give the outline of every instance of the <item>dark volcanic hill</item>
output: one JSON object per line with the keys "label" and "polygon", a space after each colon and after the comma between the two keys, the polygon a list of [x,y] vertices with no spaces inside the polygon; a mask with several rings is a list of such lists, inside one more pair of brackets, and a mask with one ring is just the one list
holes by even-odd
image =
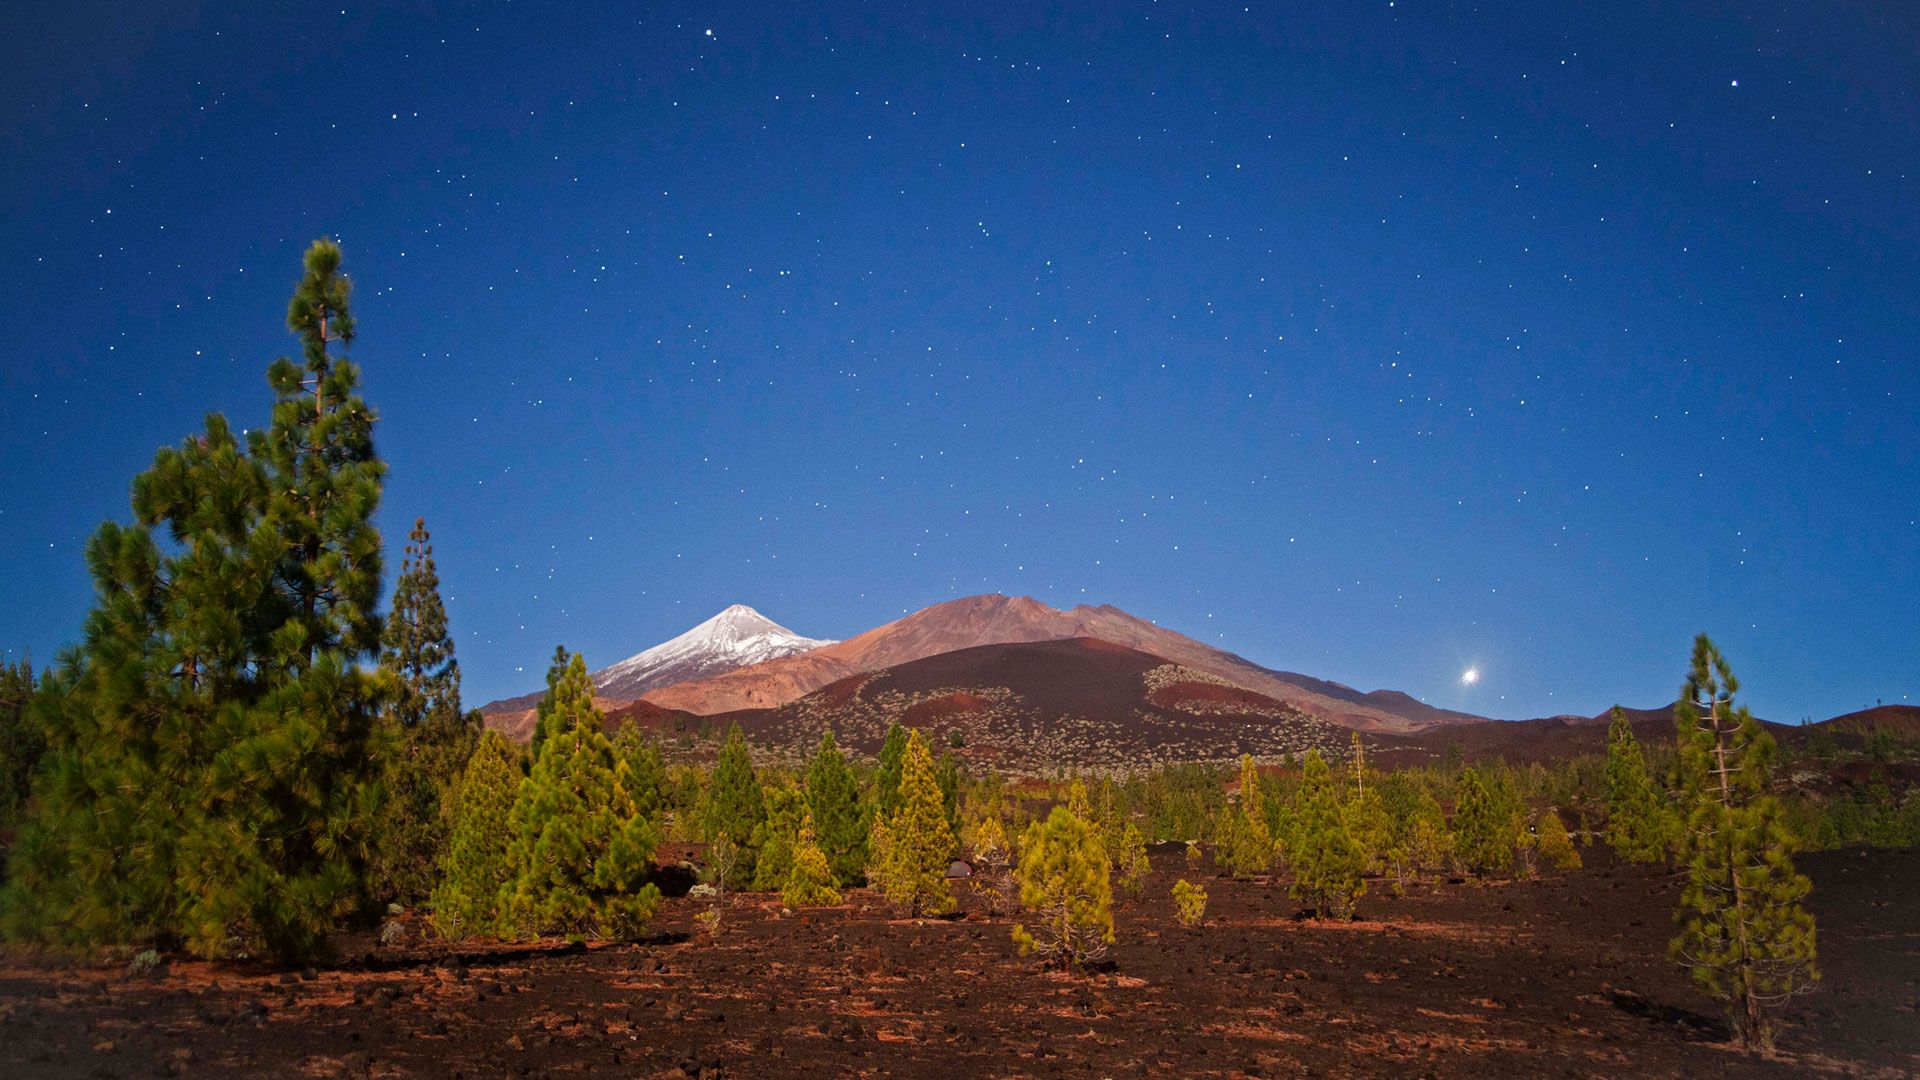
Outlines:
{"label": "dark volcanic hill", "polygon": [[1086,638],[1114,643],[1187,666],[1341,726],[1368,731],[1406,732],[1484,718],[1437,709],[1395,691],[1362,692],[1331,681],[1270,669],[1106,605],[1056,609],[1030,598],[994,594],[964,598],[935,605],[848,639],[788,657],[746,667],[713,678],[692,680],[647,693],[644,698],[664,707],[702,714],[781,706],[848,677],[977,646]]}
{"label": "dark volcanic hill", "polygon": [[1313,747],[1344,755],[1351,737],[1347,731],[1274,698],[1235,685],[1215,675],[1100,639],[1075,638],[966,648],[847,677],[779,707],[712,717],[716,722],[738,721],[751,742],[794,755],[808,753],[829,726],[843,745],[868,755],[877,752],[889,723],[896,720],[925,731],[938,749],[959,743],[965,756],[1013,772],[1041,772],[1059,767],[1148,768],[1171,762],[1227,762],[1246,752],[1271,759]]}

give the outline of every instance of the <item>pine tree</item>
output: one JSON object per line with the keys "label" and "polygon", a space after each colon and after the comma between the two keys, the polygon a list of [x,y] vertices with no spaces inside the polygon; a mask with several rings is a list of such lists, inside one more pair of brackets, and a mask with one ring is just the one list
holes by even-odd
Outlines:
{"label": "pine tree", "polygon": [[832,870],[835,884],[842,887],[857,884],[863,880],[868,859],[867,836],[870,828],[867,814],[861,804],[856,778],[845,757],[838,749],[831,730],[826,730],[806,773],[806,795],[818,842]]}
{"label": "pine tree", "polygon": [[1093,824],[1063,806],[1054,806],[1045,822],[1032,823],[1022,841],[1018,873],[1022,904],[1036,916],[1031,931],[1024,923],[1015,925],[1012,936],[1023,955],[1036,954],[1049,961],[1059,960],[1063,968],[1075,963],[1088,964],[1102,959],[1115,939],[1111,907],[1110,863]]}
{"label": "pine tree", "polygon": [[874,784],[873,803],[876,816],[889,821],[898,810],[903,761],[908,739],[907,730],[897,721],[889,724],[878,758],[878,766]]}
{"label": "pine tree", "polygon": [[1119,839],[1113,843],[1110,861],[1121,888],[1130,895],[1139,896],[1151,871],[1151,867],[1143,837],[1135,823],[1127,821],[1122,828]]}
{"label": "pine tree", "polygon": [[834,887],[832,874],[826,856],[816,842],[811,813],[803,813],[791,860],[791,868],[782,890],[782,901],[789,906],[829,906],[839,904],[842,897]]}
{"label": "pine tree", "polygon": [[1508,814],[1508,833],[1512,837],[1513,865],[1515,876],[1522,879],[1529,879],[1534,876],[1537,842],[1524,808],[1514,807]]}
{"label": "pine tree", "polygon": [[1478,873],[1504,873],[1509,869],[1513,855],[1513,837],[1510,816],[1499,803],[1498,795],[1490,789],[1480,769],[1469,766],[1461,772],[1455,815],[1451,824],[1456,855],[1469,870]]}
{"label": "pine tree", "polygon": [[1272,867],[1275,856],[1275,845],[1270,829],[1259,771],[1251,755],[1241,757],[1240,796],[1237,811],[1238,820],[1232,823],[1228,831],[1230,846],[1221,846],[1220,851],[1230,872],[1236,877],[1245,879],[1268,872]]}
{"label": "pine tree", "polygon": [[1672,830],[1670,817],[1653,785],[1643,754],[1624,711],[1615,706],[1609,727],[1605,767],[1606,793],[1608,813],[1605,836],[1608,843],[1620,857],[1630,862],[1644,863],[1659,861],[1667,855]]}
{"label": "pine tree", "polygon": [[761,786],[756,776],[744,737],[737,723],[730,724],[713,772],[702,815],[702,832],[709,842],[724,838],[735,846],[738,855],[729,887],[740,888],[753,880],[757,864],[756,843],[766,816]]}
{"label": "pine tree", "polygon": [[577,940],[591,935],[633,940],[643,931],[659,902],[659,889],[648,880],[660,833],[658,821],[639,812],[641,802],[657,803],[657,792],[636,799],[633,774],[604,734],[604,718],[593,703],[593,686],[582,658],[575,654],[556,687],[546,738],[510,809],[508,862],[511,875],[500,904],[505,925],[522,935],[562,934]]}
{"label": "pine tree", "polygon": [[986,809],[969,831],[969,849],[973,859],[974,871],[971,880],[985,903],[990,916],[999,914],[1011,906],[1016,884],[1012,876],[1013,853],[997,804]]}
{"label": "pine tree", "polygon": [[367,900],[368,865],[382,805],[378,683],[361,666],[379,645],[382,542],[372,523],[385,471],[372,446],[373,412],[357,395],[358,368],[332,350],[352,340],[354,328],[338,246],[324,239],[312,245],[288,311],[288,325],[303,342],[303,361],[276,360],[267,373],[276,398],[268,425],[249,431],[244,449],[223,416],[210,415],[203,433],[162,451],[133,484],[134,526],[104,524],[87,547],[97,598],[80,646],[66,653],[40,713],[48,745],[33,817],[22,830],[4,908],[10,932],[72,942],[179,940],[201,955],[262,951],[287,962],[323,954],[334,922]]}
{"label": "pine tree", "polygon": [[[25,809],[33,775],[45,750],[45,738],[30,708],[38,683],[31,661],[25,657],[17,663],[0,663],[0,836],[10,831]],[[5,848],[0,846],[0,880],[4,880]]]}
{"label": "pine tree", "polygon": [[886,894],[914,915],[947,913],[955,906],[945,875],[956,847],[935,775],[933,758],[918,729],[910,731],[902,760],[898,807],[888,827],[889,863],[884,882]]}
{"label": "pine tree", "polygon": [[758,891],[781,891],[791,875],[801,827],[808,814],[804,793],[786,781],[774,779],[762,786],[763,820],[755,830],[752,846],[757,853],[752,888]]}
{"label": "pine tree", "polygon": [[1212,830],[1212,837],[1216,866],[1235,877],[1251,876],[1237,873],[1234,854],[1241,849],[1242,841],[1240,834],[1244,829],[1245,817],[1236,803],[1229,802],[1221,805],[1215,815]]}
{"label": "pine tree", "polygon": [[1377,784],[1369,786],[1364,746],[1357,731],[1352,737],[1351,778],[1347,799],[1342,812],[1348,834],[1365,873],[1378,873],[1383,871],[1394,856],[1393,823]]}
{"label": "pine tree", "polygon": [[1409,863],[1413,868],[1430,872],[1444,871],[1452,864],[1455,852],[1454,838],[1440,804],[1430,790],[1422,790],[1413,810],[1408,832],[1407,855]]}
{"label": "pine tree", "polygon": [[553,711],[556,688],[570,665],[571,655],[563,644],[556,647],[545,676],[545,691],[536,705],[536,717],[528,749],[527,760],[529,764],[538,755],[549,725],[549,719]]}
{"label": "pine tree", "polygon": [[1301,786],[1296,796],[1293,835],[1289,850],[1295,880],[1289,892],[1317,917],[1349,918],[1356,902],[1365,892],[1361,855],[1348,834],[1329,767],[1317,749],[1309,749],[1303,761]]}
{"label": "pine tree", "polygon": [[865,875],[869,887],[884,896],[893,897],[896,861],[890,821],[876,814],[871,820],[867,841],[868,859]]}
{"label": "pine tree", "polygon": [[519,750],[497,731],[484,731],[459,780],[448,792],[450,832],[439,863],[441,878],[432,893],[433,924],[444,937],[455,938],[494,932],[500,926],[499,907],[501,892],[512,874],[508,858],[511,812],[523,779]]}
{"label": "pine tree", "polygon": [[1539,856],[1556,870],[1564,871],[1581,868],[1582,860],[1561,818],[1554,809],[1548,808],[1541,816],[1536,843]]}
{"label": "pine tree", "polygon": [[480,717],[461,710],[459,673],[424,519],[415,519],[382,641],[381,670],[388,680],[388,703],[383,715],[390,754],[385,777],[388,801],[375,876],[377,893],[385,899],[411,905],[427,896],[449,829],[448,815],[442,812],[442,800],[463,769],[479,737]]}
{"label": "pine tree", "polygon": [[1793,866],[1794,840],[1769,789],[1775,742],[1746,708],[1734,704],[1738,683],[1718,649],[1703,633],[1695,641],[1691,671],[1676,711],[1682,803],[1688,812],[1680,846],[1687,876],[1676,918],[1681,928],[1670,949],[1702,988],[1727,1002],[1743,1045],[1763,1051],[1772,1047],[1772,1024],[1765,1012],[1812,988],[1817,980],[1815,923],[1801,904],[1811,885]]}
{"label": "pine tree", "polygon": [[1204,919],[1208,896],[1204,889],[1183,879],[1177,880],[1172,889],[1172,899],[1178,921],[1185,927],[1192,928],[1199,926]]}

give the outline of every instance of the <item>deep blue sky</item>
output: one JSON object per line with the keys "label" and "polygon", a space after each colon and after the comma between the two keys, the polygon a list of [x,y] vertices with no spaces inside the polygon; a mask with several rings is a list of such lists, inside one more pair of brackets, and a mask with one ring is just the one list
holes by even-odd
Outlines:
{"label": "deep blue sky", "polygon": [[266,416],[265,363],[291,347],[282,314],[306,242],[337,234],[358,287],[356,348],[392,472],[381,522],[395,554],[415,514],[431,526],[472,702],[533,687],[556,641],[606,664],[739,601],[812,636],[844,636],[935,601],[987,590],[1116,605],[1267,664],[1508,718],[1671,700],[1696,630],[1717,636],[1762,716],[1787,721],[1920,696],[1920,182],[1920,14],[1911,4],[1452,4],[1101,3],[1041,17],[1016,4],[851,5],[841,14],[795,14],[796,4],[662,5],[6,5],[0,25],[0,647],[50,660],[90,603],[81,544],[102,518],[126,518],[128,478],[217,408],[244,427]]}

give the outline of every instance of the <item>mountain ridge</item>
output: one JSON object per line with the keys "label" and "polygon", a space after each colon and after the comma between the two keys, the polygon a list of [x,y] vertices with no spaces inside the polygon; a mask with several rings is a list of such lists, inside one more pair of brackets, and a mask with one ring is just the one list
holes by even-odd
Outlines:
{"label": "mountain ridge", "polygon": [[1056,609],[1030,597],[981,594],[935,604],[837,643],[800,654],[745,667],[710,678],[679,682],[641,696],[659,707],[706,715],[752,709],[777,708],[843,678],[964,648],[1087,637],[1119,644],[1200,670],[1348,728],[1365,731],[1408,732],[1448,723],[1481,721],[1486,718],[1436,708],[1394,691],[1362,692],[1345,685],[1300,674],[1273,670],[1107,605]]}

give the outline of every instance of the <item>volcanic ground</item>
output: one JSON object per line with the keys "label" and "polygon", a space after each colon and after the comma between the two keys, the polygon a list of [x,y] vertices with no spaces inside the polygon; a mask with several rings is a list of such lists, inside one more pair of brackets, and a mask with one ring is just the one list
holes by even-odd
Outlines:
{"label": "volcanic ground", "polygon": [[[1589,869],[1524,883],[1422,885],[1393,898],[1376,882],[1354,923],[1296,921],[1283,881],[1238,882],[1185,868],[1177,848],[1154,851],[1155,871],[1145,896],[1120,900],[1112,970],[1090,974],[1050,972],[1015,954],[1007,918],[987,919],[970,896],[955,919],[903,920],[858,889],[840,907],[785,914],[772,898],[739,896],[716,938],[696,929],[699,900],[667,900],[653,942],[636,945],[449,946],[416,938],[390,947],[352,938],[342,965],[306,972],[179,960],[143,975],[116,965],[69,967],[16,953],[0,955],[0,1074],[11,1077],[232,1076],[468,1077],[626,1075],[676,1077],[840,1076],[969,1077],[1193,1076],[1700,1077],[1913,1076],[1920,1067],[1920,851],[1848,850],[1802,856],[1820,929],[1822,986],[1785,1010],[1781,1056],[1762,1060],[1730,1049],[1718,1012],[1664,956],[1677,884],[1666,872],[1613,865],[1599,849],[1588,849]],[[1181,874],[1201,881],[1212,895],[1204,926],[1185,930],[1174,923],[1166,891]]]}

